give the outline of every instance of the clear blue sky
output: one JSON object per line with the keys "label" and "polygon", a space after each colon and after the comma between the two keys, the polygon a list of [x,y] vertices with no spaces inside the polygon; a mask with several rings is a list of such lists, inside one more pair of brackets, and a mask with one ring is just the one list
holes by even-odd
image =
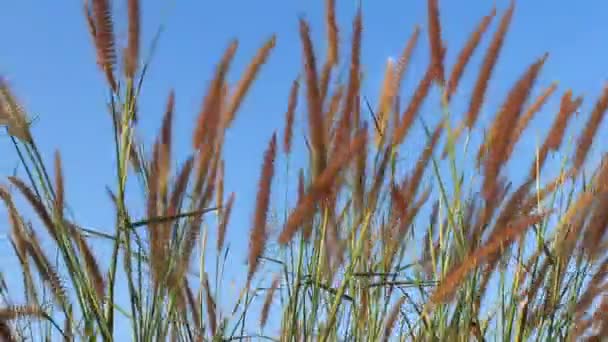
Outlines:
{"label": "clear blue sky", "polygon": [[[229,79],[234,82],[260,45],[274,32],[278,35],[277,46],[248,96],[229,135],[226,148],[227,192],[237,191],[237,202],[227,239],[232,245],[232,262],[243,265],[262,154],[273,131],[283,127],[283,117],[290,83],[301,67],[297,16],[303,13],[310,21],[319,57],[324,56],[323,1],[164,1],[143,1],[144,53],[156,28],[164,21],[166,27],[144,88],[140,105],[139,134],[150,142],[157,132],[167,95],[171,88],[176,89],[177,115],[175,126],[176,152],[180,162],[190,150],[192,126],[214,67],[230,39],[236,37],[241,42]],[[104,108],[106,97],[104,80],[96,66],[94,52],[85,23],[80,0],[46,1],[20,0],[3,2],[0,6],[0,30],[3,38],[0,53],[0,74],[6,77],[29,112],[39,117],[33,131],[49,164],[54,150],[59,149],[63,156],[68,200],[80,224],[96,227],[110,227],[113,222],[113,211],[104,189],[105,185],[115,186],[114,176],[111,122]],[[605,15],[608,11],[608,2],[600,0],[573,1],[519,1],[508,37],[491,85],[487,104],[484,108],[483,123],[493,114],[493,108],[503,100],[505,92],[532,61],[547,51],[551,53],[538,84],[544,88],[557,79],[560,83],[557,93],[533,123],[529,131],[543,132],[551,121],[559,103],[559,96],[569,87],[586,96],[583,108],[586,113],[601,90],[607,75],[608,47],[605,43],[608,32]],[[386,58],[400,53],[415,24],[426,26],[426,1],[375,0],[362,2],[364,13],[363,61],[366,78],[364,93],[373,100],[378,93]],[[448,41],[448,70],[468,35],[483,15],[489,13],[493,1],[444,1],[440,2],[444,40]],[[414,87],[426,67],[428,46],[425,30],[404,83],[405,90]],[[357,4],[354,0],[338,1],[338,18],[341,34],[343,55],[349,48],[351,23]],[[0,137],[0,174],[7,176],[18,162],[9,139]],[[115,1],[119,42],[125,42],[125,1]],[[472,88],[476,75],[470,68],[459,90],[466,96]],[[9,245],[1,239],[0,260],[5,260]],[[500,15],[509,3],[505,0],[496,1]],[[460,115],[464,105],[456,103],[456,115]],[[0,266],[3,270],[13,269],[3,262]],[[489,33],[493,32],[498,21],[496,17]],[[482,54],[478,52],[474,61],[477,65]],[[6,224],[0,228],[0,234],[9,228]],[[404,102],[411,92],[403,95]]]}

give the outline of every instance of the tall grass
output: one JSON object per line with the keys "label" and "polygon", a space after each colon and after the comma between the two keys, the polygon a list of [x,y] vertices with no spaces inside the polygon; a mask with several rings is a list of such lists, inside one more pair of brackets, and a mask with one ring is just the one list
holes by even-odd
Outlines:
{"label": "tall grass", "polygon": [[[362,11],[353,18],[351,42],[345,42],[336,22],[335,1],[326,0],[326,57],[318,58],[307,20],[299,19],[303,70],[296,70],[286,108],[284,131],[272,134],[263,157],[250,231],[246,281],[231,311],[221,306],[222,278],[228,253],[225,239],[237,193],[224,194],[224,141],[246,95],[278,41],[273,35],[260,47],[234,88],[226,81],[239,41],[229,42],[209,84],[192,133],[192,152],[176,169],[172,152],[175,93],[169,93],[160,132],[149,150],[135,138],[139,119],[137,105],[149,63],[140,56],[140,2],[128,0],[128,46],[116,47],[109,0],[89,0],[84,8],[99,67],[107,82],[109,112],[113,127],[116,166],[115,183],[108,191],[115,208],[115,226],[112,234],[85,229],[67,215],[62,160],[58,151],[52,167],[45,164],[30,129],[29,116],[5,80],[0,83],[0,121],[6,127],[26,174],[10,177],[0,190],[10,221],[10,240],[23,275],[24,302],[13,302],[9,288],[0,285],[4,305],[0,310],[0,336],[7,341],[42,338],[115,340],[117,319],[127,319],[133,341],[179,340],[183,341],[261,339],[286,341],[327,340],[556,340],[608,337],[606,229],[608,225],[608,154],[589,176],[584,165],[608,106],[608,86],[604,87],[572,149],[560,154],[564,158],[559,169],[544,167],[549,155],[562,150],[567,127],[583,102],[569,90],[563,91],[559,110],[544,141],[533,152],[514,149],[530,121],[552,95],[559,92],[555,83],[535,96],[535,84],[549,55],[540,56],[522,71],[487,128],[480,127],[477,120],[515,10],[515,2],[499,15],[497,29],[483,52],[480,43],[499,12],[495,8],[478,22],[451,69],[447,67],[438,0],[428,0],[428,38],[431,51],[426,71],[412,94],[401,95],[401,83],[422,30],[416,26],[398,61],[388,61],[376,108],[362,99]],[[268,228],[278,155],[303,161],[295,205],[287,211],[277,234]],[[416,121],[421,123],[427,139],[415,162],[403,164],[401,146],[406,144]],[[470,99],[467,111],[457,116],[451,110],[463,73],[478,73]],[[126,201],[128,180],[135,177],[145,193],[146,219],[133,218]],[[14,196],[22,196],[33,209],[54,249],[43,249],[39,230],[15,206]],[[294,117],[301,114],[306,117],[306,155],[294,155]],[[532,159],[526,178],[517,184],[504,170],[508,162]],[[97,260],[91,248],[93,236],[108,240],[113,247],[108,265]],[[440,94],[432,126],[420,111],[434,89]],[[470,58],[479,50],[484,57],[478,70],[468,70]],[[477,130],[487,130],[480,146],[471,146],[469,137]],[[215,275],[206,270],[207,249],[215,251]],[[337,81],[336,70],[345,65],[349,71],[345,84]],[[338,52],[340,43],[350,43],[350,57],[341,59]],[[208,228],[217,228],[217,244],[208,245]],[[128,291],[128,303],[118,302],[117,291]],[[261,312],[253,312],[253,300],[261,297]],[[276,315],[277,330],[267,326],[270,317]],[[465,156],[478,160],[467,166]],[[270,243],[281,247],[272,254]]]}

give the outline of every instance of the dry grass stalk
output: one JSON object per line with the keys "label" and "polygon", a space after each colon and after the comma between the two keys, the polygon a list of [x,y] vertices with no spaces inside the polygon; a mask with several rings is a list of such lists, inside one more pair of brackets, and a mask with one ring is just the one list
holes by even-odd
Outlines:
{"label": "dry grass stalk", "polygon": [[259,265],[259,258],[264,251],[266,243],[268,238],[266,229],[268,209],[270,199],[272,182],[274,174],[274,163],[276,155],[276,132],[271,139],[268,147],[264,155],[264,161],[258,187],[258,191],[256,199],[256,207],[254,215],[253,225],[250,236],[248,263],[249,263],[247,282],[249,286],[251,280]]}
{"label": "dry grass stalk", "polygon": [[427,0],[427,8],[429,28],[428,32],[431,50],[432,78],[437,81],[439,85],[443,86],[445,81],[444,68],[443,62],[444,54],[442,45],[441,32],[440,18],[438,4],[438,0]]}
{"label": "dry grass stalk", "polygon": [[596,103],[583,131],[579,137],[577,143],[575,157],[574,155],[573,168],[578,171],[581,168],[585,161],[592,144],[594,138],[598,130],[605,113],[608,108],[608,83],[604,88],[600,97]]}
{"label": "dry grass stalk", "polygon": [[272,50],[276,44],[276,36],[272,35],[257,52],[252,61],[248,66],[242,77],[237,84],[233,95],[226,109],[226,127],[228,127],[234,120],[236,114],[241,104],[251,85],[257,76],[261,68],[266,62]]}
{"label": "dry grass stalk", "polygon": [[456,91],[461,78],[470,59],[477,48],[483,36],[492,20],[496,15],[496,8],[494,7],[489,15],[484,16],[482,20],[470,36],[457,58],[456,64],[454,66],[450,75],[445,94],[448,102]]}
{"label": "dry grass stalk", "polygon": [[295,112],[297,107],[299,86],[299,76],[293,82],[290,90],[287,110],[285,116],[284,142],[283,145],[285,154],[289,154],[291,150],[293,134],[293,127],[295,116]]}
{"label": "dry grass stalk", "polygon": [[492,73],[498,59],[506,35],[510,25],[515,7],[515,1],[511,0],[509,8],[503,15],[500,22],[498,30],[494,34],[491,44],[486,53],[471,98],[465,123],[467,128],[472,129],[475,124],[485,98],[485,95],[489,81],[492,77]]}

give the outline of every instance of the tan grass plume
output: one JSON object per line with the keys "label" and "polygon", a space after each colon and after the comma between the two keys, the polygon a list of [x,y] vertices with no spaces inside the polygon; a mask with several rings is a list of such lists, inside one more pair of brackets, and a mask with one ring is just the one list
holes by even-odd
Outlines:
{"label": "tan grass plume", "polygon": [[264,251],[268,237],[266,228],[269,203],[270,199],[272,182],[274,174],[274,163],[276,155],[277,143],[276,133],[274,133],[269,143],[269,145],[264,155],[264,160],[258,187],[258,191],[256,199],[256,206],[254,216],[253,225],[250,236],[248,261],[249,265],[247,283],[250,284],[253,276],[257,269],[259,262],[259,258]]}
{"label": "tan grass plume", "polygon": [[485,98],[486,91],[503,44],[512,19],[515,7],[515,1],[511,0],[509,7],[502,17],[498,29],[495,34],[483,60],[482,64],[470,101],[465,123],[470,130],[475,124]]}

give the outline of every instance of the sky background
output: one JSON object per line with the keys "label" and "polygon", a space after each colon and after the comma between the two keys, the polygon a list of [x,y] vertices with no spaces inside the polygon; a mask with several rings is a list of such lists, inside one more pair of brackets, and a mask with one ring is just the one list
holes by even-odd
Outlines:
{"label": "sky background", "polygon": [[[231,38],[238,38],[240,44],[228,79],[235,82],[257,50],[272,33],[277,33],[277,45],[248,95],[227,138],[226,151],[226,193],[237,191],[237,199],[227,238],[231,245],[231,264],[243,268],[262,154],[273,131],[282,130],[290,83],[301,70],[301,47],[298,32],[298,16],[303,15],[310,23],[318,58],[325,56],[323,1],[279,0],[247,1],[204,1],[150,0],[142,2],[143,24],[142,52],[145,57],[154,32],[162,24],[166,26],[141,95],[138,134],[150,143],[158,131],[168,93],[172,88],[176,91],[175,155],[181,163],[190,151],[192,127],[215,66]],[[31,116],[38,116],[33,132],[50,167],[55,149],[62,151],[67,199],[77,221],[86,226],[108,229],[114,223],[114,213],[104,187],[115,184],[111,121],[105,109],[106,83],[95,62],[95,53],[87,29],[80,0],[45,1],[35,0],[4,0],[0,5],[0,29],[3,45],[0,51],[0,75],[5,77]],[[575,95],[585,95],[584,118],[603,87],[607,75],[608,47],[605,43],[608,31],[605,15],[608,11],[608,2],[601,0],[561,1],[518,1],[514,18],[491,83],[481,123],[485,126],[508,90],[529,64],[546,52],[550,55],[539,80],[535,95],[555,81],[559,82],[559,89],[528,129],[533,138],[517,148],[533,148],[536,136],[544,134],[559,107],[559,98],[567,88],[572,88]],[[366,78],[362,93],[373,101],[379,93],[387,57],[399,56],[416,23],[422,26],[422,36],[403,83],[402,101],[406,102],[425,69],[428,57],[426,1],[380,0],[364,1],[363,63]],[[451,70],[456,55],[472,30],[495,2],[499,11],[482,43],[484,49],[509,1],[445,1],[440,1],[443,37],[448,43],[447,70]],[[352,21],[358,2],[353,0],[336,0],[342,58],[348,58]],[[475,71],[483,54],[478,50],[460,86],[453,109],[456,115],[461,115],[477,75]],[[0,176],[11,174],[18,160],[8,136],[0,135]],[[120,47],[125,40],[126,1],[114,1],[117,35]],[[0,241],[0,270],[13,271],[10,245],[6,239]],[[407,147],[417,151],[424,143],[423,132],[416,128]],[[0,235],[9,231],[4,209],[0,213]],[[276,189],[284,189],[285,171],[277,171]],[[108,245],[99,247],[99,256],[109,255]],[[226,277],[240,279],[238,267]],[[529,168],[527,162],[509,169]],[[600,132],[597,141],[601,143],[607,137]],[[435,114],[422,111],[423,118]],[[298,133],[305,126],[298,123]]]}

